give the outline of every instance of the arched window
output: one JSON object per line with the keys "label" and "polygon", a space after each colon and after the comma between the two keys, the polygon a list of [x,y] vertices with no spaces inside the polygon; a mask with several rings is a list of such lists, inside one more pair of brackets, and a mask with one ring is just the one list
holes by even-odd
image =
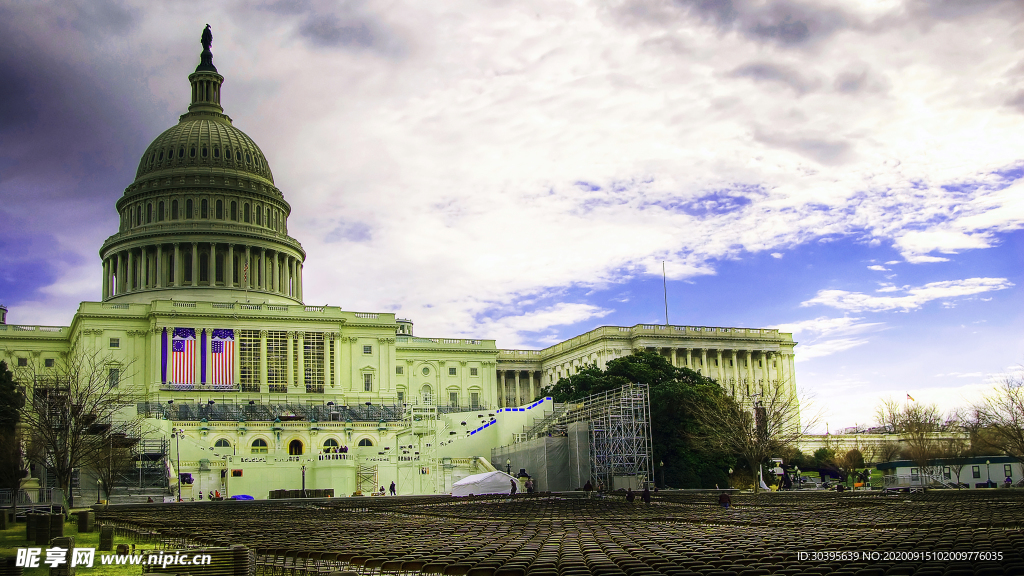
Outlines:
{"label": "arched window", "polygon": [[255,223],[258,225],[262,225],[262,211],[259,206],[256,206],[254,210],[255,216]]}
{"label": "arched window", "polygon": [[230,205],[230,216],[231,220],[236,221],[238,220],[237,207],[237,203],[233,200]]}
{"label": "arched window", "polygon": [[189,155],[190,158],[195,158],[196,154],[196,150],[195,146],[191,146],[190,148]]}
{"label": "arched window", "polygon": [[205,159],[208,155],[208,148],[205,146],[203,146],[201,150],[201,157]]}
{"label": "arched window", "polygon": [[220,157],[220,150],[218,146],[215,146],[214,149],[213,155],[215,159],[219,159]]}
{"label": "arched window", "polygon": [[303,444],[300,440],[296,439],[289,442],[289,455],[303,455]]}
{"label": "arched window", "polygon": [[250,215],[250,205],[247,203],[245,203],[243,212],[244,214],[244,222],[248,224],[251,220]]}
{"label": "arched window", "polygon": [[199,282],[208,282],[209,278],[209,256],[205,251],[199,254]]}
{"label": "arched window", "polygon": [[178,202],[176,199],[171,201],[171,210],[170,219],[175,221],[178,217]]}
{"label": "arched window", "polygon": [[152,203],[148,203],[150,204],[147,204],[146,217],[146,222],[147,224],[152,222],[153,218],[153,207]]}
{"label": "arched window", "polygon": [[267,227],[271,227],[271,211],[268,207],[265,212],[265,219],[266,225]]}
{"label": "arched window", "polygon": [[339,447],[338,441],[332,438],[328,438],[323,445],[324,452],[331,452],[335,449]]}
{"label": "arched window", "polygon": [[372,441],[368,438],[364,438],[359,441],[358,446],[363,447],[372,446],[374,445]]}
{"label": "arched window", "polygon": [[138,226],[142,224],[142,207],[138,205],[135,209],[136,217],[136,226]]}
{"label": "arched window", "polygon": [[163,161],[164,157],[164,151],[161,151],[159,157],[159,161]]}
{"label": "arched window", "polygon": [[201,218],[205,219],[209,217],[208,214],[208,200],[204,198],[201,200],[200,205]]}
{"label": "arched window", "polygon": [[252,442],[251,447],[251,454],[268,454],[268,449],[267,443],[265,440],[257,438]]}
{"label": "arched window", "polygon": [[231,446],[231,442],[226,439],[222,438],[217,440],[214,446],[217,448],[230,448]]}
{"label": "arched window", "polygon": [[235,154],[235,158],[237,162],[240,162],[241,160],[241,155],[240,151],[236,151]]}
{"label": "arched window", "polygon": [[158,202],[157,219],[159,221],[163,221],[165,216],[164,202],[162,201]]}
{"label": "arched window", "polygon": [[223,219],[223,201],[219,199],[216,200],[215,209],[216,219]]}
{"label": "arched window", "polygon": [[185,152],[184,146],[180,146],[179,148],[178,155],[179,159],[182,158],[184,158]]}
{"label": "arched window", "polygon": [[193,203],[192,199],[187,199],[185,203],[185,213],[184,217],[191,220],[193,212]]}

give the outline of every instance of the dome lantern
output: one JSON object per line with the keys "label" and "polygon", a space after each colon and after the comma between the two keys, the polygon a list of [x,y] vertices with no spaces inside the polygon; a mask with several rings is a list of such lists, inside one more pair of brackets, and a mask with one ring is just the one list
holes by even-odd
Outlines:
{"label": "dome lantern", "polygon": [[220,91],[224,78],[218,72],[213,63],[213,56],[211,48],[213,38],[210,25],[208,23],[203,32],[201,40],[202,47],[201,60],[194,73],[189,76],[192,89],[191,102],[188,109],[190,113],[212,112],[216,114],[224,113],[220,101]]}

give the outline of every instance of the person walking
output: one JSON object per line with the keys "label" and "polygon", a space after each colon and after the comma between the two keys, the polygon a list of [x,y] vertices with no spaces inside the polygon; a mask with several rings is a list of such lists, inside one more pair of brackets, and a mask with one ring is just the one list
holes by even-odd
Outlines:
{"label": "person walking", "polygon": [[651,494],[649,486],[646,484],[641,496],[642,501],[647,505],[651,505]]}
{"label": "person walking", "polygon": [[631,488],[627,488],[626,499],[627,502],[632,504],[635,500],[636,495],[635,494],[632,490]]}
{"label": "person walking", "polygon": [[727,492],[722,492],[719,497],[719,504],[725,509],[729,509],[731,505],[731,497]]}
{"label": "person walking", "polygon": [[396,496],[397,494],[396,488],[396,484],[393,480],[389,488],[391,497],[392,496]]}
{"label": "person walking", "polygon": [[510,492],[510,496],[514,496],[517,492],[517,484],[515,479],[513,478],[514,479],[510,479],[510,486],[511,484]]}

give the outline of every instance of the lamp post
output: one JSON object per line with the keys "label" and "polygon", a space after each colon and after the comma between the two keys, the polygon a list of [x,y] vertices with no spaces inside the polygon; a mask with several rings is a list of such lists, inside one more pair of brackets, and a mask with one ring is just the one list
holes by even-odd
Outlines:
{"label": "lamp post", "polygon": [[306,466],[302,464],[301,468],[302,478],[302,495],[304,499],[306,496]]}
{"label": "lamp post", "polygon": [[991,487],[990,468],[990,460],[986,460],[987,476],[987,482],[986,487],[989,488]]}
{"label": "lamp post", "polygon": [[659,479],[661,488],[665,488],[664,473],[664,461],[660,459],[659,464]]}
{"label": "lamp post", "polygon": [[101,488],[103,483],[101,479],[97,479],[97,499],[96,503],[97,505],[101,504]]}
{"label": "lamp post", "polygon": [[507,474],[511,475],[511,461],[510,459],[506,459],[506,466]]}
{"label": "lamp post", "polygon": [[180,441],[181,429],[172,429],[172,435],[176,441],[176,473],[178,474],[177,491],[177,501],[181,503],[181,481],[180,458]]}

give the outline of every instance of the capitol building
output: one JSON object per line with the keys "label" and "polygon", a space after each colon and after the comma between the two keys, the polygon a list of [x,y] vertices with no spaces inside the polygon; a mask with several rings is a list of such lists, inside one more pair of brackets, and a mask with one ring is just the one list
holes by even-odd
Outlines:
{"label": "capitol building", "polygon": [[[460,477],[506,465],[492,460],[492,450],[521,440],[524,431],[557,408],[540,391],[592,363],[600,367],[635,350],[649,350],[717,380],[731,394],[743,398],[764,383],[783,383],[795,391],[793,335],[772,329],[670,325],[604,326],[541,350],[502,350],[496,341],[415,335],[413,322],[390,313],[303,304],[304,249],[287,227],[291,208],[260,147],[223,112],[221,76],[206,42],[198,67],[188,76],[192,99],[178,123],[155,138],[142,154],[135,177],[115,204],[120,226],[99,248],[102,273],[101,301],[82,302],[67,327],[6,324],[0,307],[0,358],[17,374],[19,369],[45,375],[76,353],[102,356],[108,383],[136,398],[123,414],[138,421],[138,488],[161,488],[189,500],[211,491],[266,498],[276,490],[311,489],[340,496],[373,492],[394,482],[399,494],[443,493]],[[82,490],[96,487],[88,470],[79,472]],[[45,469],[33,474],[45,484]]]}

